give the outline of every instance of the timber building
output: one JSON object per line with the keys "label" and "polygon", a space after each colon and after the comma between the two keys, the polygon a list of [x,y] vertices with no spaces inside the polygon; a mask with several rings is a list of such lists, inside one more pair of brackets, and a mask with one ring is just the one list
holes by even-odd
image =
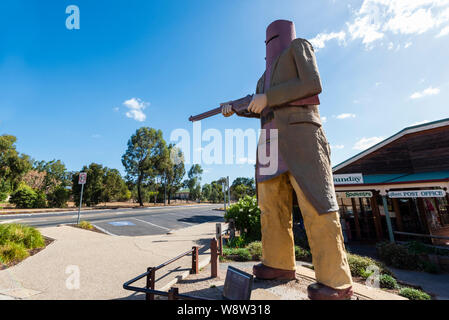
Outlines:
{"label": "timber building", "polygon": [[449,118],[433,122],[408,127],[379,143],[339,164],[333,168],[334,180],[342,221],[342,225],[346,240],[353,241],[412,240],[420,240],[435,245],[449,245],[449,198],[448,194],[449,184]]}

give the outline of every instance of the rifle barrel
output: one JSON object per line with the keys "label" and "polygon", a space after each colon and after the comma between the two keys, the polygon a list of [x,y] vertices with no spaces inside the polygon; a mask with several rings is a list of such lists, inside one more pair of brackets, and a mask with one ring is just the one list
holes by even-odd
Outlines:
{"label": "rifle barrel", "polygon": [[213,109],[195,116],[190,116],[189,121],[195,122],[215,115],[220,114],[222,111],[222,107],[218,107],[218,108]]}

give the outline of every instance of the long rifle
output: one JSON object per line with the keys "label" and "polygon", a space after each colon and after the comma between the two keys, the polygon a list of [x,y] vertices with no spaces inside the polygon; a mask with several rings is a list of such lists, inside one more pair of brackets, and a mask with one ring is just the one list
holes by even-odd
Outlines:
{"label": "long rifle", "polygon": [[[257,118],[260,116],[255,113],[248,111],[247,109],[252,99],[253,95],[247,95],[246,97],[226,103],[227,104],[232,106],[232,110],[239,116]],[[222,106],[194,116],[190,116],[189,121],[193,122],[202,120],[213,116],[222,113]]]}

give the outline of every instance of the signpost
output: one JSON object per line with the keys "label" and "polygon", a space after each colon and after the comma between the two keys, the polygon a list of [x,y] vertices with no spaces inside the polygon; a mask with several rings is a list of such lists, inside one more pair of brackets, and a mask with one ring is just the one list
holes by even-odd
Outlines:
{"label": "signpost", "polygon": [[230,197],[231,199],[230,194],[230,189],[229,180],[229,176],[227,176],[227,186],[228,190],[227,188],[228,192],[228,209],[230,206]]}
{"label": "signpost", "polygon": [[224,210],[226,213],[226,191],[225,184],[227,183],[223,182],[222,185],[222,191],[224,199]]}
{"label": "signpost", "polygon": [[79,226],[80,222],[80,213],[82,204],[84,185],[86,184],[87,178],[87,173],[85,172],[80,172],[79,176],[79,180],[78,183],[81,184],[81,189],[80,202],[79,206],[77,223]]}

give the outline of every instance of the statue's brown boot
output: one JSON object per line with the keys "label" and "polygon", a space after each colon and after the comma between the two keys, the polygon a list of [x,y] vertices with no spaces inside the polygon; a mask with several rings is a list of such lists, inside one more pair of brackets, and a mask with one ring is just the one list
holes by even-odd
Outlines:
{"label": "statue's brown boot", "polygon": [[309,299],[314,300],[349,300],[353,294],[352,286],[345,289],[334,289],[320,283],[315,283],[308,286],[307,291],[308,289],[308,295]]}
{"label": "statue's brown boot", "polygon": [[253,266],[253,273],[256,278],[266,280],[292,280],[296,279],[296,272],[293,270],[286,270],[273,268],[266,266],[261,263]]}

